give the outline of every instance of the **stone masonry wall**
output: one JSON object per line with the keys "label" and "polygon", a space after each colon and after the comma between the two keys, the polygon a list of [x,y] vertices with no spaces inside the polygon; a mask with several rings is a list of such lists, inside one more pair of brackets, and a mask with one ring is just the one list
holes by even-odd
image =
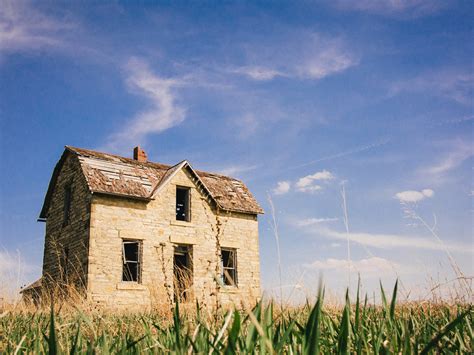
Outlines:
{"label": "stone masonry wall", "polygon": [[[63,286],[66,283],[74,284],[82,291],[87,284],[88,246],[90,211],[90,195],[77,158],[70,154],[66,158],[59,174],[53,193],[46,223],[45,243],[43,261],[43,279],[46,286],[51,286],[51,283]],[[65,189],[67,185],[71,185],[71,198],[69,222],[64,225],[64,207]]]}
{"label": "stone masonry wall", "polygon": [[[198,190],[187,170],[183,169],[156,195],[156,199],[148,203],[113,197],[93,196],[91,208],[90,240],[88,278],[89,282],[88,295],[91,300],[99,304],[115,307],[146,307],[169,303],[173,298],[173,247],[177,244],[192,245],[193,267],[193,293],[195,298],[210,306],[215,306],[217,294],[219,303],[239,302],[243,301],[249,303],[260,297],[260,274],[258,240],[258,224],[256,215],[220,212],[218,227],[216,214],[203,194]],[[142,241],[142,283],[122,282],[122,239],[134,239]],[[218,286],[215,280],[220,278],[220,263],[219,246],[237,249],[238,286]],[[175,209],[176,193],[176,186],[185,186],[191,188],[191,222],[176,221]]]}

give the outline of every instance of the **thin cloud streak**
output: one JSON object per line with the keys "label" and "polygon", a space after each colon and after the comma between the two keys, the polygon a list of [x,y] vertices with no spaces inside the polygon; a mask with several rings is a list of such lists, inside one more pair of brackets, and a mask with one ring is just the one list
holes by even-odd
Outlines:
{"label": "thin cloud streak", "polygon": [[332,6],[345,11],[356,11],[392,17],[411,18],[418,18],[436,13],[446,6],[447,4],[437,0],[387,0],[383,1],[377,0],[360,0],[356,1],[348,0],[332,0],[327,2]]}
{"label": "thin cloud streak", "polygon": [[339,220],[339,218],[309,218],[307,219],[299,220],[295,222],[298,226],[303,227],[321,224],[324,223],[328,223],[335,222]]}
{"label": "thin cloud streak", "polygon": [[214,169],[210,169],[220,174],[228,176],[237,176],[243,173],[247,172],[252,171],[258,168],[258,166],[256,165],[233,165],[231,166]]}
{"label": "thin cloud streak", "polygon": [[409,93],[418,93],[424,96],[429,95],[443,98],[468,106],[472,106],[472,92],[474,85],[474,75],[470,69],[464,70],[456,68],[447,68],[436,71],[426,72],[416,77],[395,83],[391,87],[389,91],[389,96],[394,96],[404,92]]}
{"label": "thin cloud streak", "polygon": [[449,152],[445,155],[436,163],[430,166],[425,167],[419,170],[419,174],[421,178],[425,179],[429,178],[433,180],[438,183],[442,182],[450,172],[454,170],[463,164],[467,160],[474,156],[474,149],[473,145],[469,142],[459,140],[454,142],[453,146]]}
{"label": "thin cloud streak", "polygon": [[[394,268],[398,270],[400,266],[386,259],[379,257],[372,257],[364,259],[350,261],[350,272],[358,272],[365,275],[368,274],[375,274],[378,276],[382,273],[393,273]],[[308,268],[322,270],[332,270],[338,272],[347,272],[348,263],[347,259],[341,259],[329,258],[325,260],[317,260],[309,264],[304,265]]]}
{"label": "thin cloud streak", "polygon": [[285,169],[296,169],[312,165],[320,162],[327,161],[340,158],[354,154],[359,153],[377,148],[385,145],[389,143],[391,139],[386,139],[379,141],[372,144],[361,146],[356,148],[331,155],[313,160],[302,164],[291,166]]}
{"label": "thin cloud streak", "polygon": [[257,66],[243,66],[232,69],[229,69],[229,72],[237,74],[241,74],[246,76],[253,80],[260,81],[264,81],[271,80],[279,76],[287,76],[287,75],[279,71],[270,68]]}
{"label": "thin cloud streak", "polygon": [[318,227],[316,228],[305,228],[306,231],[311,234],[337,240],[347,240],[348,237],[350,241],[364,245],[382,249],[397,248],[409,248],[440,251],[445,251],[447,249],[453,252],[466,253],[472,253],[473,251],[471,245],[454,244],[452,242],[448,247],[432,240],[426,238],[414,236],[403,236],[392,234],[371,233],[359,232],[360,233],[353,232],[347,233],[338,231],[325,227]]}

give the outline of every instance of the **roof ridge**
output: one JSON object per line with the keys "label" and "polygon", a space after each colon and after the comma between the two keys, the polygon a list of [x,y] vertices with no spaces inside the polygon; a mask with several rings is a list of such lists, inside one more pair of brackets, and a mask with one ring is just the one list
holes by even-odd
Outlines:
{"label": "roof ridge", "polygon": [[[186,161],[190,164],[188,160],[184,159],[174,165],[166,164],[161,163],[152,161],[141,162],[132,158],[126,157],[116,154],[109,153],[96,150],[89,149],[77,147],[66,145],[65,148],[79,155],[84,156],[84,152],[88,153],[98,159],[103,159],[102,157],[95,155],[98,154],[114,157],[120,159],[124,159],[131,163],[142,165],[158,165],[167,169],[170,169],[180,164],[184,161]],[[201,174],[209,175],[219,177],[221,177],[242,182],[241,180],[231,176],[209,171],[199,170],[193,168],[196,173]]]}
{"label": "roof ridge", "polygon": [[96,150],[94,150],[66,145],[65,148],[79,155],[84,156],[84,152],[89,153],[89,155],[95,158],[100,159],[105,159],[99,155],[109,156],[120,159],[124,159],[128,162],[139,165],[153,165],[162,167],[168,169],[172,167],[172,165],[160,163],[159,162],[147,161],[146,162],[135,160],[135,159],[116,154],[109,153]]}

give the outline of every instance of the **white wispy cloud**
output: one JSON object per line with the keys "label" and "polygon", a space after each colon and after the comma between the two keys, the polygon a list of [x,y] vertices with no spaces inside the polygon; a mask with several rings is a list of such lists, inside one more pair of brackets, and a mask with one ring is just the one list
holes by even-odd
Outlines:
{"label": "white wispy cloud", "polygon": [[252,51],[256,53],[265,53],[265,55],[253,55],[251,62],[259,64],[236,66],[226,70],[226,71],[242,75],[254,80],[261,81],[271,80],[279,77],[296,78],[300,79],[317,80],[342,72],[359,64],[359,57],[351,50],[346,42],[340,38],[323,35],[318,33],[300,31],[293,33],[282,41],[271,45],[262,46],[259,42],[257,51]]}
{"label": "white wispy cloud", "polygon": [[290,190],[291,185],[289,181],[281,181],[279,182],[278,182],[276,187],[273,189],[273,193],[276,195],[282,195],[288,193]]}
{"label": "white wispy cloud", "polygon": [[397,95],[403,92],[414,93],[439,97],[451,100],[464,105],[472,105],[472,90],[474,86],[474,75],[470,69],[454,68],[442,68],[444,69],[435,70],[423,73],[413,78],[397,82],[392,85],[389,91],[389,95]]}
{"label": "white wispy cloud", "polygon": [[305,176],[299,179],[295,185],[298,191],[303,192],[315,192],[321,190],[323,187],[318,183],[321,181],[326,181],[334,179],[334,177],[332,173],[326,170],[318,172],[314,173],[315,174]]}
{"label": "white wispy cloud", "polygon": [[[366,276],[368,274],[374,274],[379,275],[382,273],[393,272],[393,268],[398,269],[399,265],[389,261],[389,260],[379,257],[372,257],[364,259],[350,261],[350,271],[360,272]],[[341,259],[329,258],[325,260],[317,260],[309,264],[305,264],[306,267],[321,270],[332,270],[342,272],[347,272],[348,264],[348,259]]]}
{"label": "white wispy cloud", "polygon": [[282,72],[270,68],[259,66],[243,66],[235,68],[228,70],[231,72],[244,75],[254,80],[261,81],[265,81],[273,79],[279,76],[287,76]]}
{"label": "white wispy cloud", "polygon": [[340,232],[323,226],[314,225],[303,227],[305,231],[311,234],[337,240],[349,240],[357,243],[372,247],[384,249],[397,248],[408,248],[443,251],[447,249],[453,252],[466,253],[473,253],[472,245],[457,244],[452,242],[445,246],[432,239],[416,236],[403,236],[395,234],[372,233],[362,232],[352,232],[348,233],[344,232]]}
{"label": "white wispy cloud", "polygon": [[255,165],[232,165],[230,166],[212,169],[211,167],[211,170],[224,175],[229,176],[237,176],[243,173],[255,170],[259,166]]}
{"label": "white wispy cloud", "polygon": [[307,218],[309,219],[304,219],[296,221],[296,224],[301,227],[309,226],[314,225],[325,223],[335,222],[339,220],[338,218]]}
{"label": "white wispy cloud", "polygon": [[443,2],[439,0],[360,0],[356,1],[348,0],[331,0],[328,3],[342,10],[351,11],[357,11],[393,17],[414,18],[420,17],[433,14],[437,12],[446,6],[448,2]]}
{"label": "white wispy cloud", "polygon": [[434,191],[431,189],[424,189],[420,191],[413,190],[409,190],[396,193],[395,196],[400,202],[405,203],[415,203],[421,201],[426,198],[430,198],[434,195]]}
{"label": "white wispy cloud", "polygon": [[177,103],[177,97],[174,89],[183,83],[178,79],[163,78],[153,73],[147,63],[137,58],[132,58],[125,67],[128,74],[127,81],[127,85],[133,93],[146,97],[149,103],[148,109],[138,113],[127,122],[123,128],[109,136],[107,143],[107,148],[112,149],[117,149],[120,147],[128,147],[142,143],[147,135],[159,133],[182,123],[185,119],[186,110],[182,106]]}
{"label": "white wispy cloud", "polygon": [[462,140],[457,140],[449,143],[450,147],[448,152],[439,158],[437,162],[432,165],[423,167],[419,170],[419,174],[422,179],[426,179],[428,178],[438,183],[443,181],[449,173],[459,167],[467,160],[474,156],[474,147],[471,142],[466,142]]}
{"label": "white wispy cloud", "polygon": [[71,30],[76,27],[75,23],[58,19],[41,12],[34,8],[32,3],[25,1],[8,1],[2,1],[0,8],[0,53],[4,53],[22,51],[38,50],[48,48],[60,47],[64,45],[63,36],[65,31]]}
{"label": "white wispy cloud", "polygon": [[358,61],[353,54],[344,48],[340,41],[336,40],[330,41],[324,41],[318,36],[318,40],[322,42],[318,49],[309,55],[308,58],[296,66],[296,73],[301,78],[316,79],[321,79],[327,76],[342,72],[358,63]]}

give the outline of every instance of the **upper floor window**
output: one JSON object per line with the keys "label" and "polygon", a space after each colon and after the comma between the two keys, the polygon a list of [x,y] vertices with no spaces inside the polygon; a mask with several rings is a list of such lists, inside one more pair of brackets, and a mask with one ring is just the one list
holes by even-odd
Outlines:
{"label": "upper floor window", "polygon": [[176,190],[176,220],[185,221],[190,221],[190,189],[186,187],[177,187]]}
{"label": "upper floor window", "polygon": [[237,252],[235,249],[221,248],[221,258],[222,276],[222,280],[224,285],[233,286],[237,286]]}
{"label": "upper floor window", "polygon": [[123,271],[122,274],[122,281],[141,282],[141,246],[140,248],[141,243],[140,241],[128,240],[124,240],[122,244]]}
{"label": "upper floor window", "polygon": [[72,189],[71,184],[69,184],[65,186],[64,194],[64,198],[63,213],[64,213],[63,220],[63,225],[67,225],[69,223],[71,206],[72,193]]}

